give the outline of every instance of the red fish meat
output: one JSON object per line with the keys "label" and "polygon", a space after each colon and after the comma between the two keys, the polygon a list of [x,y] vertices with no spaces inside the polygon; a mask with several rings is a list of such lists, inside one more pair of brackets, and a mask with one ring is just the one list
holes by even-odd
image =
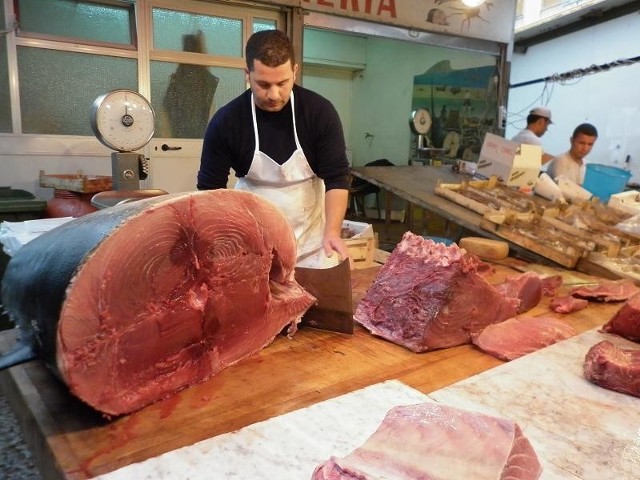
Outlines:
{"label": "red fish meat", "polygon": [[94,408],[109,415],[129,413],[206,379],[268,345],[285,326],[294,325],[315,301],[294,279],[296,248],[294,234],[285,217],[274,205],[251,193],[229,190],[217,190],[166,195],[124,204],[78,218],[39,237],[22,247],[10,261],[2,283],[2,301],[10,316],[25,330],[31,322],[37,325],[35,336],[38,353],[69,387],[71,392]]}
{"label": "red fish meat", "polygon": [[477,480],[502,479],[535,480],[540,477],[542,469],[536,453],[518,425],[513,421],[429,402],[421,404],[395,407],[388,412],[378,429],[359,447],[343,458],[332,457],[316,468],[312,480],[372,480],[387,479],[404,480],[427,479],[452,480],[470,479]]}
{"label": "red fish meat", "polygon": [[604,340],[592,346],[585,356],[584,369],[585,378],[597,385],[607,389],[634,396],[640,398],[640,350],[631,349],[618,347],[608,340]]}
{"label": "red fish meat", "polygon": [[483,331],[472,337],[473,343],[483,351],[502,360],[510,361],[576,335],[577,331],[571,326],[561,320],[552,317],[542,316],[536,317],[523,315],[518,317],[512,318],[500,323],[487,326]]}
{"label": "red fish meat", "polygon": [[640,294],[636,294],[624,303],[620,308],[602,328],[603,332],[611,333],[619,335],[633,341],[640,342]]}
{"label": "red fish meat", "polygon": [[488,326],[514,316],[521,300],[507,297],[487,282],[477,271],[478,259],[456,245],[447,246],[407,232],[381,268],[365,296],[357,305],[354,319],[374,334],[416,352],[421,352],[471,343],[470,335]]}

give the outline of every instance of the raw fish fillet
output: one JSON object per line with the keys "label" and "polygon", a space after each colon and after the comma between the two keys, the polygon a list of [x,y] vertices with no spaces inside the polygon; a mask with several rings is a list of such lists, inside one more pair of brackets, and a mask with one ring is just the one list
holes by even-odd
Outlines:
{"label": "raw fish fillet", "polygon": [[534,480],[539,478],[542,468],[533,448],[516,423],[509,420],[429,402],[421,404],[395,407],[388,412],[379,428],[358,448],[343,458],[332,457],[314,470],[312,480],[498,480]]}

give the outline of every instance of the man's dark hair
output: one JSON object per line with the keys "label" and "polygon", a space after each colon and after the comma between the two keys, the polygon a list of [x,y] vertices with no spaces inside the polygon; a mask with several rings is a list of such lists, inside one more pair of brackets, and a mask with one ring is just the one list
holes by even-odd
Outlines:
{"label": "man's dark hair", "polygon": [[277,67],[286,63],[289,59],[293,65],[295,62],[293,44],[285,33],[279,30],[263,30],[255,33],[248,39],[245,50],[247,67],[251,72],[254,67],[254,60],[258,60],[265,65],[269,67]]}
{"label": "man's dark hair", "polygon": [[597,137],[598,133],[596,127],[591,124],[587,123],[582,123],[575,128],[573,133],[572,138],[575,138],[578,134],[582,134],[588,136]]}

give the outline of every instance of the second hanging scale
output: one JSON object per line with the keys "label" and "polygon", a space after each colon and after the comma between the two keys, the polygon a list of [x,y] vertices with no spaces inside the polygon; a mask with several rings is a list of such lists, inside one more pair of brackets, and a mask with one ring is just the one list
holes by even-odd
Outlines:
{"label": "second hanging scale", "polygon": [[417,163],[428,164],[430,165],[434,163],[434,159],[436,155],[446,152],[446,148],[437,148],[433,146],[429,137],[429,133],[432,125],[432,117],[428,110],[423,108],[419,108],[412,112],[409,123],[412,132],[416,137],[416,144],[413,150],[415,154],[409,159],[409,164]]}

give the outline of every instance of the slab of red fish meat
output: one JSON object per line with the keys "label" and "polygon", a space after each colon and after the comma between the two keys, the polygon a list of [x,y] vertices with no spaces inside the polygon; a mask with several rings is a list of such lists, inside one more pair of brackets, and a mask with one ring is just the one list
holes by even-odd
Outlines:
{"label": "slab of red fish meat", "polygon": [[527,272],[518,275],[508,276],[503,283],[496,285],[494,287],[506,297],[516,298],[520,300],[516,313],[517,314],[525,313],[538,305],[542,297],[543,291],[543,284],[541,278],[537,273],[531,272]]}
{"label": "slab of red fish meat", "polygon": [[620,308],[602,328],[603,332],[611,333],[619,335],[633,341],[640,342],[640,294],[636,294],[624,303]]}
{"label": "slab of red fish meat", "polygon": [[577,331],[571,326],[561,320],[552,317],[542,316],[535,317],[531,316],[519,316],[504,321],[500,323],[487,326],[483,331],[471,338],[475,346],[489,354],[502,360],[509,361],[541,349],[576,335]]}
{"label": "slab of red fish meat", "polygon": [[570,313],[578,311],[588,307],[588,300],[574,297],[570,295],[566,296],[556,297],[551,300],[550,305],[550,309],[558,313]]}
{"label": "slab of red fish meat", "polygon": [[618,302],[625,301],[634,295],[640,293],[640,289],[631,279],[624,279],[620,280],[604,280],[596,285],[590,286],[580,286],[573,289],[569,292],[570,295],[595,301],[610,302]]}
{"label": "slab of red fish meat", "polygon": [[379,480],[383,479],[406,480],[427,479],[450,480],[494,480],[499,479],[536,480],[541,476],[542,468],[533,447],[515,422],[509,420],[455,408],[430,402],[415,405],[395,407],[388,412],[378,429],[359,447],[343,458],[332,457],[316,468],[312,480]]}
{"label": "slab of red fish meat", "polygon": [[541,278],[542,284],[542,289],[543,295],[548,296],[555,296],[558,290],[563,284],[563,279],[562,275],[552,275]]}
{"label": "slab of red fish meat", "polygon": [[640,350],[621,348],[609,341],[605,340],[591,347],[585,356],[584,369],[584,375],[589,381],[604,388],[640,398]]}
{"label": "slab of red fish meat", "polygon": [[293,232],[285,216],[271,203],[254,194],[233,190],[217,190],[166,195],[124,204],[79,217],[27,243],[11,260],[2,283],[2,300],[11,317],[24,325],[35,321],[41,357],[80,399],[108,416],[132,412],[204,380],[270,344],[286,325],[294,325],[316,300],[295,281],[296,245]]}
{"label": "slab of red fish meat", "polygon": [[515,316],[520,300],[507,297],[487,282],[477,271],[478,259],[456,245],[447,246],[411,233],[407,232],[381,268],[365,296],[357,305],[354,319],[372,333],[416,352],[420,352],[470,343],[470,335],[481,330],[488,325]]}

